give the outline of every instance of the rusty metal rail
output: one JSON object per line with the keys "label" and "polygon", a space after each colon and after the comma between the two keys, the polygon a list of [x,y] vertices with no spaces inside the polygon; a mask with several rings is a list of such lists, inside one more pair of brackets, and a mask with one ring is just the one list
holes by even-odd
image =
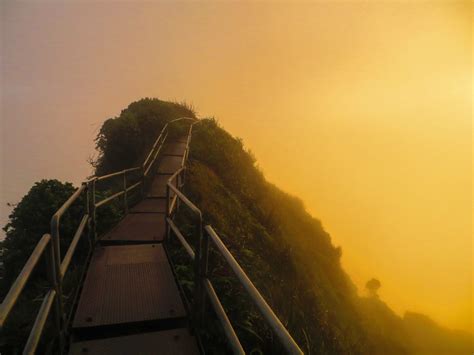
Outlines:
{"label": "rusty metal rail", "polygon": [[[23,351],[24,354],[34,354],[38,345],[49,315],[53,308],[56,329],[59,342],[59,352],[63,353],[68,327],[68,323],[65,316],[63,294],[62,289],[64,276],[67,272],[80,240],[87,228],[89,239],[89,258],[97,241],[96,222],[96,209],[122,196],[124,212],[128,212],[128,198],[127,193],[141,186],[143,193],[146,179],[158,156],[165,142],[172,124],[183,120],[196,121],[195,118],[182,117],[171,121],[165,124],[142,165],[101,176],[91,178],[84,182],[80,186],[56,212],[51,219],[51,234],[45,234],[40,240],[23,268],[0,305],[0,331],[4,326],[12,310],[19,300],[20,296],[43,254],[49,249],[47,260],[50,288],[47,290],[26,344]],[[60,246],[60,226],[61,218],[73,204],[80,200],[82,197],[85,203],[84,212],[70,244],[62,260]],[[122,176],[123,185],[121,190],[97,202],[97,183]],[[139,182],[128,185],[128,174],[140,172]]]}

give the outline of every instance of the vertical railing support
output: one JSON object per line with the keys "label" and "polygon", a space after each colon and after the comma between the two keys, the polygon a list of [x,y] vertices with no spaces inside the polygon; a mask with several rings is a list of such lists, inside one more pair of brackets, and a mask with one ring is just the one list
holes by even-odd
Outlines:
{"label": "vertical railing support", "polygon": [[186,166],[184,166],[184,169],[182,171],[182,176],[183,174],[182,179],[182,184],[184,187],[184,183],[186,180]]}
{"label": "vertical railing support", "polygon": [[142,198],[145,198],[145,193],[146,189],[145,185],[146,181],[145,170],[146,169],[145,165],[143,165],[141,171],[141,177],[142,181],[141,188],[141,192]]}
{"label": "vertical railing support", "polygon": [[171,218],[171,213],[170,209],[171,209],[170,203],[171,205],[170,193],[170,189],[167,182],[166,187],[166,209],[165,228],[166,228],[165,235],[165,245],[169,242],[170,232],[170,227],[168,222],[168,218]]}
{"label": "vertical railing support", "polygon": [[128,204],[127,187],[127,171],[125,170],[123,174],[123,179],[124,203],[124,208],[125,214],[128,214]]}
{"label": "vertical railing support", "polygon": [[93,245],[95,245],[97,239],[97,235],[96,214],[96,183],[97,179],[94,179],[88,182],[88,188],[87,188],[89,204],[88,211],[90,219],[89,222],[90,239]]}
{"label": "vertical railing support", "polygon": [[59,347],[61,353],[64,346],[64,336],[62,318],[62,310],[61,301],[59,297],[60,292],[59,288],[57,271],[56,264],[55,255],[54,240],[50,238],[50,242],[47,248],[46,253],[46,265],[48,281],[53,289],[56,291],[56,295],[54,303],[54,323],[57,331],[59,342]]}
{"label": "vertical railing support", "polygon": [[90,182],[85,182],[86,186],[86,191],[85,195],[86,197],[85,206],[85,210],[88,216],[87,224],[88,238],[89,246],[89,250],[93,250],[92,249],[94,245],[94,242],[92,238],[91,225],[91,207]]}
{"label": "vertical railing support", "polygon": [[[175,186],[179,191],[180,188],[180,173],[176,175]],[[176,211],[179,211],[180,205],[180,200],[177,196],[176,201]]]}
{"label": "vertical railing support", "polygon": [[203,319],[203,287],[201,268],[202,242],[202,218],[200,212],[196,218],[196,229],[195,231],[197,239],[196,238],[195,253],[196,257],[195,258],[194,272],[195,272],[195,284],[194,307],[194,319],[195,325],[197,329],[201,328]]}
{"label": "vertical railing support", "polygon": [[181,180],[181,184],[180,188],[183,188],[185,184],[186,178],[186,173],[187,169],[185,165],[181,173],[182,175]]}
{"label": "vertical railing support", "polygon": [[54,258],[50,261],[54,263],[54,277],[56,292],[56,301],[55,307],[59,321],[60,334],[59,335],[59,341],[60,353],[62,353],[64,347],[65,327],[65,318],[63,301],[62,286],[62,277],[60,265],[61,261],[60,247],[59,228],[59,215],[54,215],[51,222],[51,235],[52,239],[51,242],[53,249]]}
{"label": "vertical railing support", "polygon": [[208,267],[209,245],[209,237],[208,233],[203,233],[202,219],[201,217],[200,230],[201,228],[200,238],[202,239],[201,246],[202,250],[201,251],[200,270],[201,296],[200,300],[201,302],[200,308],[201,318],[200,322],[201,326],[205,326],[204,325],[206,306],[206,291],[204,283],[207,278],[208,274]]}

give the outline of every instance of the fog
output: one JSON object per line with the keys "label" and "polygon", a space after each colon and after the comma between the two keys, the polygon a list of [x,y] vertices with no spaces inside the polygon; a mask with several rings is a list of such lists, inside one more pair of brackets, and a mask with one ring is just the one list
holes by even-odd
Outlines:
{"label": "fog", "polygon": [[229,132],[243,138],[247,147],[251,149],[268,179],[287,191],[303,199],[308,210],[323,223],[337,245],[342,245],[344,267],[360,290],[369,278],[376,277],[382,281],[381,297],[399,313],[410,310],[426,313],[442,324],[453,328],[472,329],[472,72],[471,3],[317,3],[133,3],[105,2],[101,3],[1,2],[1,223],[5,225],[10,208],[5,204],[18,202],[34,182],[47,177],[78,183],[92,172],[87,160],[94,155],[94,138],[103,120],[119,114],[129,103],[143,97],[192,102],[201,117],[215,116]]}

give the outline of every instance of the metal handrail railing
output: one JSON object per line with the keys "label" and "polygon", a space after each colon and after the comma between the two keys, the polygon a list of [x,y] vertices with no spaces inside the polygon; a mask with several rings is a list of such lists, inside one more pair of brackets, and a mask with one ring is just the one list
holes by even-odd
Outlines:
{"label": "metal handrail railing", "polygon": [[235,331],[229,319],[211,282],[207,278],[203,280],[204,285],[207,295],[216,314],[223,328],[225,334],[229,342],[229,344],[234,354],[245,355],[245,352]]}
{"label": "metal handrail railing", "polygon": [[[243,348],[211,282],[207,276],[208,270],[209,239],[211,240],[232,270],[264,318],[276,335],[288,354],[304,354],[300,348],[268,304],[211,226],[207,225],[203,228],[202,211],[184,195],[180,190],[184,182],[184,176],[192,132],[192,124],[188,134],[186,147],[181,166],[169,179],[167,183],[167,211],[166,222],[167,226],[165,242],[169,240],[172,231],[185,250],[189,257],[193,260],[195,267],[195,298],[193,304],[193,312],[194,320],[197,326],[202,324],[205,307],[206,297],[210,300],[211,305],[223,329],[232,350],[234,354],[245,354]],[[196,219],[196,227],[198,236],[194,250],[186,240],[173,220],[174,213],[179,205],[177,201],[182,201],[186,207],[192,211]],[[169,198],[173,192],[173,199]]]}
{"label": "metal handrail railing", "polygon": [[9,292],[4,299],[0,311],[0,327],[4,327],[3,326],[10,313],[17,301],[19,296],[26,285],[32,273],[44,252],[51,241],[51,235],[45,234],[40,240],[33,251],[29,258],[25,264],[19,275],[11,287]]}
{"label": "metal handrail railing", "polygon": [[282,343],[287,352],[291,354],[302,354],[301,350],[296,343],[287,330],[276,315],[241,267],[227,248],[214,230],[211,225],[206,225],[205,230],[213,242],[216,247],[232,270],[262,315]]}
{"label": "metal handrail railing", "polygon": [[[168,128],[171,123],[183,120],[197,120],[192,118],[183,117],[169,122],[163,128],[154,143],[142,166],[126,169],[90,179],[83,183],[58,210],[51,219],[51,235],[45,234],[40,240],[0,306],[0,329],[3,327],[31,275],[48,246],[50,246],[48,260],[48,277],[51,287],[46,293],[24,349],[24,354],[34,354],[39,342],[51,309],[55,305],[55,321],[59,337],[59,348],[62,353],[67,324],[65,320],[62,292],[62,281],[67,271],[80,239],[88,225],[90,247],[89,258],[96,241],[96,209],[122,196],[124,197],[124,210],[128,211],[128,202],[127,193],[141,185],[144,192],[145,178],[156,160],[168,135]],[[166,221],[167,225],[165,243],[168,239],[172,230],[194,262],[196,285],[193,313],[197,325],[202,324],[207,296],[222,326],[232,349],[235,354],[244,354],[243,348],[207,275],[207,270],[209,247],[209,239],[211,239],[232,269],[270,326],[275,332],[287,351],[292,354],[302,354],[301,350],[242,269],[222,242],[210,225],[203,228],[202,212],[180,190],[184,184],[186,169],[185,165],[189,155],[189,149],[194,122],[190,126],[180,169],[171,176],[167,183],[167,202]],[[86,212],[83,216],[62,261],[60,247],[60,235],[59,230],[61,217],[84,192],[86,196]],[[171,218],[180,205],[180,201],[193,212],[198,236],[194,250],[187,242]],[[123,176],[123,190],[96,202],[96,183],[118,176]],[[127,185],[127,173],[141,170],[141,180],[131,186]]]}
{"label": "metal handrail railing", "polygon": [[[11,311],[17,302],[27,282],[48,245],[51,247],[48,259],[48,277],[52,287],[47,291],[23,351],[24,354],[34,354],[37,347],[48,317],[54,304],[55,314],[55,321],[59,337],[59,352],[63,351],[65,335],[67,326],[65,318],[62,290],[62,282],[70,264],[80,239],[88,225],[90,247],[88,257],[89,258],[97,240],[96,231],[96,209],[122,196],[124,197],[124,210],[128,212],[128,192],[140,186],[144,187],[147,175],[154,164],[166,140],[169,130],[170,124],[184,120],[196,121],[196,118],[182,117],[166,123],[141,166],[129,168],[101,176],[95,176],[85,181],[54,214],[51,220],[51,234],[45,234],[40,240],[20,273],[4,299],[0,305],[0,329],[2,329]],[[64,257],[61,262],[60,237],[60,223],[62,215],[85,193],[86,211],[82,217]],[[123,176],[123,183],[122,190],[99,201],[96,200],[96,184],[101,181],[105,181],[118,176]],[[127,174],[140,171],[140,181],[128,186]]]}
{"label": "metal handrail railing", "polygon": [[[46,320],[49,314],[54,301],[57,300],[56,266],[54,246],[53,240],[49,234],[43,235],[30,256],[19,275],[16,279],[2,303],[0,307],[0,328],[4,327],[10,313],[13,309],[33,272],[44,253],[47,252],[47,263],[48,279],[51,284],[51,288],[44,297],[43,301],[31,330],[23,352],[23,354],[34,354],[39,342],[40,337],[43,332]],[[60,327],[59,319],[56,317],[56,325],[59,331]]]}

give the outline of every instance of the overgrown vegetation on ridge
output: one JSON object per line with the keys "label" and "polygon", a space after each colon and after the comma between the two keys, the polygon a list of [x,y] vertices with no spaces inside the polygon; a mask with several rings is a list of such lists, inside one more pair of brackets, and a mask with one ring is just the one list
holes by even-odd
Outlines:
{"label": "overgrown vegetation on ridge", "polygon": [[[204,213],[205,223],[212,224],[223,240],[305,352],[309,354],[406,354],[411,353],[432,354],[443,353],[458,354],[472,352],[471,336],[465,333],[447,331],[421,315],[409,314],[402,318],[397,315],[374,294],[369,297],[359,297],[353,284],[341,267],[341,249],[333,246],[331,240],[319,221],[308,214],[300,200],[287,194],[265,180],[263,174],[256,168],[255,159],[244,147],[242,141],[230,135],[212,119],[207,119],[194,126],[185,192]],[[98,158],[93,164],[98,175],[130,167],[139,164],[165,123],[182,116],[195,117],[193,110],[186,105],[167,102],[156,99],[144,99],[131,104],[117,117],[105,121],[96,139]],[[13,211],[7,229],[7,240],[2,243],[6,251],[5,260],[12,260],[9,269],[12,276],[4,279],[1,284],[3,292],[8,288],[23,263],[43,233],[48,233],[50,216],[65,200],[73,189],[72,185],[53,181],[43,181],[31,191]],[[210,253],[210,276],[229,315],[248,352],[270,354],[279,353],[280,346],[218,255]],[[209,319],[204,341],[208,353],[222,353],[226,351],[224,339],[215,320]],[[177,274],[184,277],[180,280],[185,290],[193,287],[186,278],[193,272],[188,260],[177,264]],[[71,232],[77,226],[80,210],[64,222],[65,248],[72,237]],[[184,231],[192,234],[191,223],[185,212],[178,216],[184,224]],[[33,295],[44,293],[40,283],[28,296],[36,307]],[[25,320],[25,313],[19,312],[18,318],[25,333],[29,326]],[[21,344],[5,348],[0,345],[0,352],[7,354],[16,351]],[[117,215],[118,211],[109,211],[109,217]]]}
{"label": "overgrown vegetation on ridge", "polygon": [[[300,200],[285,193],[266,181],[261,173],[255,166],[255,159],[245,150],[241,141],[234,138],[217,125],[215,120],[205,120],[194,127],[186,192],[203,211],[206,222],[212,224],[285,324],[307,352],[332,353],[360,352],[368,345],[360,324],[360,318],[352,305],[355,294],[354,287],[340,266],[341,249],[332,246],[329,235],[323,230],[320,222],[306,213]],[[235,309],[231,317],[235,319],[237,324],[247,323],[259,318],[252,314],[246,319],[242,319],[242,310]],[[253,331],[259,333],[255,323]],[[264,348],[268,347],[264,344],[260,344]]]}
{"label": "overgrown vegetation on ridge", "polygon": [[[233,137],[217,124],[216,120],[204,120],[194,127],[186,192],[202,210],[206,221],[212,224],[232,251],[301,346],[305,352],[316,354],[460,354],[473,351],[472,336],[464,332],[451,331],[438,326],[426,316],[408,312],[403,318],[397,315],[373,292],[367,297],[359,297],[353,284],[341,267],[340,259],[342,251],[332,245],[330,237],[323,229],[320,222],[308,214],[300,200],[287,194],[268,182],[257,168],[253,156],[245,149],[241,140]],[[239,331],[244,334],[254,319],[253,331],[259,333],[260,321],[253,314],[244,316],[241,310],[234,308],[231,316],[239,323],[248,324]],[[265,339],[262,332],[260,348],[274,352],[274,344],[269,348],[265,341],[274,343],[273,339]]]}
{"label": "overgrown vegetation on ridge", "polygon": [[[129,105],[118,117],[105,121],[96,139],[96,147],[99,154],[97,160],[92,163],[97,176],[140,164],[165,123],[184,116],[194,117],[193,109],[186,105],[153,99],[144,99]],[[71,183],[54,180],[42,180],[35,183],[29,191],[14,208],[9,217],[9,222],[3,228],[6,235],[4,240],[0,242],[1,257],[0,272],[0,299],[5,296],[43,234],[50,232],[50,222],[53,215],[58,209],[74,192],[75,188]],[[14,310],[0,335],[0,354],[16,354],[21,352],[48,286],[46,271],[41,262],[39,271],[34,273]],[[87,252],[88,238],[83,237],[71,264],[70,269],[64,280],[64,301],[69,311],[79,281]],[[84,212],[85,202],[83,198],[79,198],[61,218],[61,252],[63,256],[67,250]],[[103,234],[122,214],[120,202],[105,206],[98,210],[98,232]],[[41,352],[52,351],[52,344],[48,342],[41,344]],[[104,191],[97,191],[98,195],[105,194],[102,198],[107,195],[110,186],[105,186]]]}
{"label": "overgrown vegetation on ridge", "polygon": [[95,141],[97,150],[99,154],[97,160],[93,164],[97,176],[103,175],[111,172],[121,170],[135,166],[142,162],[164,125],[171,120],[183,117],[195,117],[195,113],[191,107],[184,103],[181,104],[153,99],[148,98],[132,103],[125,109],[121,113],[118,117],[107,119],[103,124]]}

